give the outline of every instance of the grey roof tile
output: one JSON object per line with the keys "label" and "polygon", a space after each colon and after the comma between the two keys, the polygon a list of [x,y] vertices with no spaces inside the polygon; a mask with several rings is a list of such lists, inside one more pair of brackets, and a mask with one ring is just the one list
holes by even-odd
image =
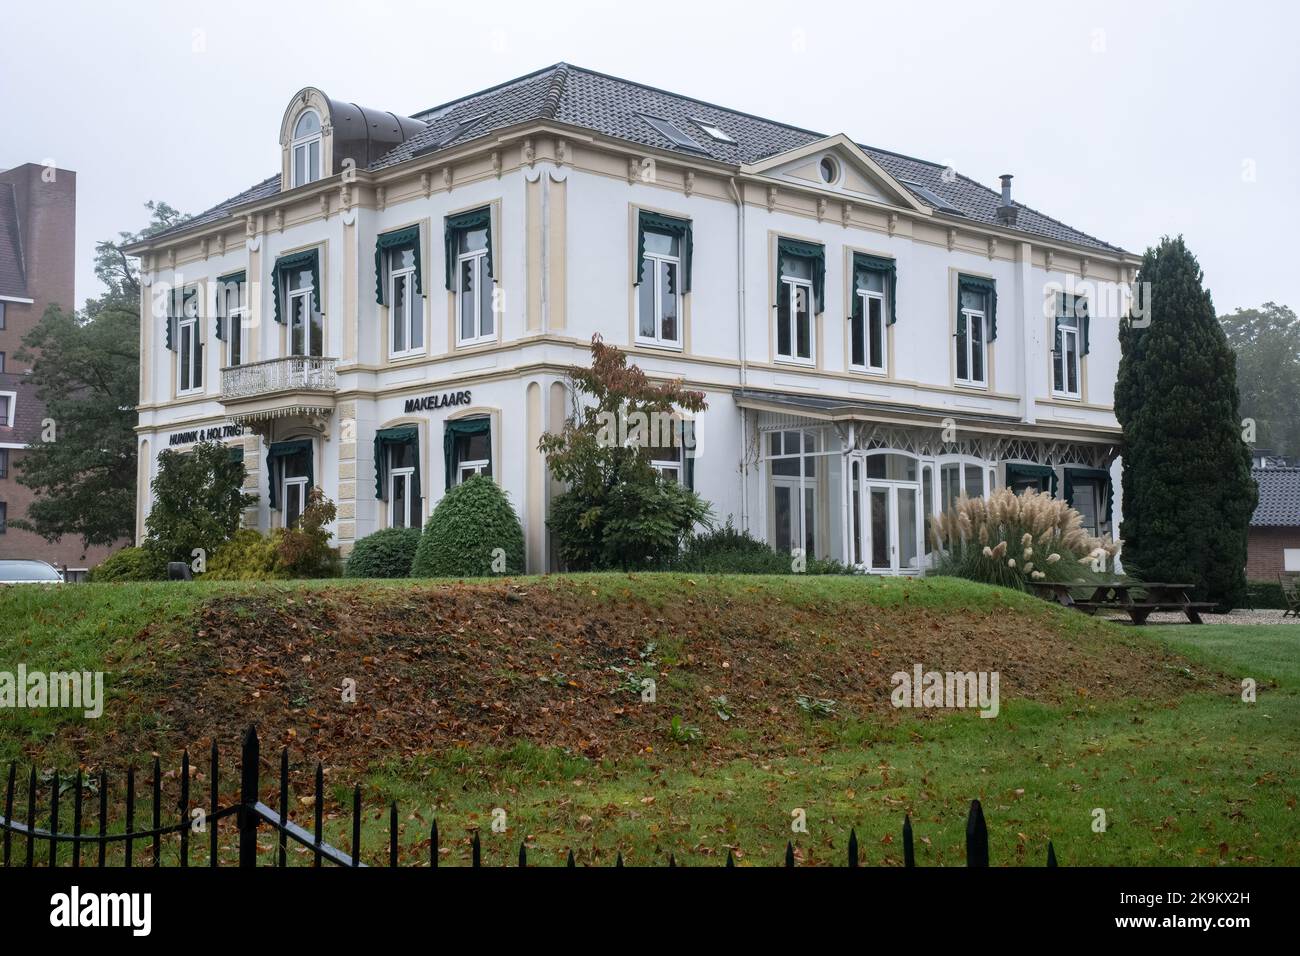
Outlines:
{"label": "grey roof tile", "polygon": [[1270,467],[1266,468],[1252,468],[1252,476],[1258,485],[1259,499],[1250,523],[1252,527],[1300,527],[1300,467]]}
{"label": "grey roof tile", "polygon": [[[525,121],[548,119],[651,148],[708,158],[731,166],[751,164],[821,139],[826,135],[567,64],[559,63],[414,115],[429,126],[373,163],[370,170],[384,169],[425,154],[456,146]],[[996,211],[1001,194],[962,175],[944,177],[946,166],[867,146],[860,147],[893,177],[927,187],[957,212],[939,211],[986,225],[998,225]],[[1114,253],[1124,250],[1071,227],[1018,202],[1017,232]],[[279,189],[279,176],[275,176],[158,236],[163,237],[223,218],[242,204],[271,196]],[[697,142],[702,150],[685,149],[644,121],[645,115],[668,120]],[[699,123],[715,124],[735,142],[723,142],[706,134]],[[930,206],[924,194],[908,187],[918,200]]]}

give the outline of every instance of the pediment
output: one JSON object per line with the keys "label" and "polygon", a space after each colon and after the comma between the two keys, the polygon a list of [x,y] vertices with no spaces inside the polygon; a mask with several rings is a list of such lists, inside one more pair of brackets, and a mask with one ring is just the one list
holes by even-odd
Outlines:
{"label": "pediment", "polygon": [[900,183],[846,136],[839,133],[743,167],[742,172],[779,182],[784,182],[840,195],[848,199],[864,200],[898,206],[926,214],[930,209],[921,203]]}

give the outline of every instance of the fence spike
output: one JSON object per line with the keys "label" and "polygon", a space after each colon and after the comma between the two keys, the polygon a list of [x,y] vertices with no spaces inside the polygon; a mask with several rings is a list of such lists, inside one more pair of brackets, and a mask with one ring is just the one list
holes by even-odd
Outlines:
{"label": "fence spike", "polygon": [[526,851],[526,847],[524,843],[521,843],[518,858],[518,864],[520,868],[526,868],[527,864]]}
{"label": "fence spike", "polygon": [[360,784],[354,785],[353,804],[352,849],[353,868],[359,866],[360,862],[361,826],[361,791]]}
{"label": "fence spike", "polygon": [[1047,867],[1057,867],[1058,865],[1052,841],[1049,840],[1047,858]]}
{"label": "fence spike", "polygon": [[107,802],[108,790],[107,771],[101,769],[99,780],[100,784],[99,791],[98,834],[100,838],[98,842],[98,867],[103,868],[106,863],[107,844],[104,840],[107,824]]}
{"label": "fence spike", "polygon": [[439,864],[439,837],[437,821],[435,816],[431,823],[430,852],[430,864],[431,868],[436,868]]}
{"label": "fence spike", "polygon": [[731,868],[735,866],[733,855],[731,850],[729,848],[725,867]]}
{"label": "fence spike", "polygon": [[26,847],[25,866],[31,868],[34,862],[34,849],[35,839],[33,835],[33,829],[35,825],[35,813],[37,777],[34,765],[30,768],[28,792],[27,824],[28,828]]}
{"label": "fence spike", "polygon": [[785,855],[784,865],[788,868],[793,868],[795,865],[795,858],[792,843],[788,840]]}
{"label": "fence spike", "polygon": [[[286,745],[281,751],[280,771],[279,810],[282,824],[287,824],[289,820],[289,769],[288,750]],[[278,830],[278,866],[282,868],[287,867],[287,831],[281,826]]]}
{"label": "fence spike", "polygon": [[215,736],[211,743],[209,777],[210,799],[210,809],[211,817],[208,822],[209,832],[209,849],[210,855],[209,866],[213,868],[217,867],[219,863],[218,844],[218,831],[219,819],[217,815],[219,810],[219,752]]}
{"label": "fence spike", "polygon": [[623,860],[621,855],[621,851],[618,851],[616,858],[615,868],[624,868]]}
{"label": "fence spike", "polygon": [[472,859],[471,866],[478,869],[481,865],[481,846],[478,832],[476,830],[473,835],[471,846],[471,855]]}
{"label": "fence spike", "polygon": [[398,866],[398,809],[397,802],[393,800],[390,806],[390,842],[389,865],[394,868]]}
{"label": "fence spike", "polygon": [[966,854],[968,867],[988,867],[989,861],[988,835],[980,801],[976,799],[971,802],[966,831]]}
{"label": "fence spike", "polygon": [[670,853],[669,863],[668,864],[669,868],[676,868],[675,855],[672,853]]}
{"label": "fence spike", "polygon": [[573,851],[571,848],[568,852],[566,864],[567,868],[576,868],[576,863]]}
{"label": "fence spike", "polygon": [[320,848],[323,841],[323,769],[319,760],[315,769],[314,842],[314,867],[320,867],[322,858]]}
{"label": "fence spike", "polygon": [[[4,815],[7,822],[12,821],[13,806],[16,772],[16,763],[11,760],[7,777]],[[6,827],[3,838],[3,866],[7,868],[10,864],[11,842],[11,831]]]}
{"label": "fence spike", "polygon": [[190,824],[189,810],[190,794],[190,762],[188,749],[184,749],[182,754],[181,775],[180,812],[179,812],[181,828],[179,832],[180,838],[180,866],[186,869],[189,865],[189,846]]}
{"label": "fence spike", "polygon": [[152,840],[152,858],[154,867],[160,867],[161,845],[161,834],[157,832],[161,826],[161,781],[160,758],[155,755],[152,769],[153,773],[152,792],[153,803],[152,818],[154,833]]}
{"label": "fence spike", "polygon": [[913,830],[909,815],[905,815],[905,819],[903,827],[903,840],[904,862],[904,867],[916,867],[913,840]]}
{"label": "fence spike", "polygon": [[56,770],[53,774],[51,792],[49,858],[48,865],[51,869],[57,866],[57,857],[58,843],[57,839],[60,786],[59,774]]}
{"label": "fence spike", "polygon": [[858,841],[856,835],[855,829],[851,827],[848,843],[848,866],[855,868],[859,867],[859,858]]}
{"label": "fence spike", "polygon": [[83,801],[83,771],[79,768],[75,779],[74,802],[73,855],[73,868],[80,868],[82,815]]}

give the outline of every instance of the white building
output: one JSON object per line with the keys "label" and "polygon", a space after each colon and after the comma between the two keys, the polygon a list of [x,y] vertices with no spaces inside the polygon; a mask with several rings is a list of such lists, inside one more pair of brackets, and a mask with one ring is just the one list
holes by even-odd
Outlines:
{"label": "white building", "polygon": [[489,473],[506,489],[524,521],[530,572],[552,567],[545,518],[553,487],[536,443],[567,415],[566,369],[587,363],[593,333],[624,349],[650,376],[679,378],[707,395],[709,409],[696,417],[694,453],[662,467],[691,482],[715,512],[784,550],[800,546],[881,572],[912,572],[924,565],[924,517],[958,494],[1029,483],[1068,497],[1099,533],[1118,527],[1118,429],[1111,400],[1119,361],[1118,314],[1139,259],[1010,200],[1010,176],[1001,195],[936,164],[860,145],[846,135],[820,135],[560,63],[408,118],[334,101],[310,87],[292,97],[279,130],[280,173],[212,209],[131,249],[143,259],[138,534],[142,534],[158,452],[216,434],[244,456],[248,488],[261,496],[247,522],[265,530],[292,520],[312,483],[338,503],[337,539],[343,548],[380,527],[424,521],[445,489],[471,472]]}

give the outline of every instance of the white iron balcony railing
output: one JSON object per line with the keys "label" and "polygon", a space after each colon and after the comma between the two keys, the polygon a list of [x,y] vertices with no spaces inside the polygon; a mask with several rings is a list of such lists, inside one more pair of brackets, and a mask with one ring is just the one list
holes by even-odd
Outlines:
{"label": "white iron balcony railing", "polygon": [[222,368],[222,399],[249,398],[282,391],[332,392],[336,390],[336,358],[294,356]]}

